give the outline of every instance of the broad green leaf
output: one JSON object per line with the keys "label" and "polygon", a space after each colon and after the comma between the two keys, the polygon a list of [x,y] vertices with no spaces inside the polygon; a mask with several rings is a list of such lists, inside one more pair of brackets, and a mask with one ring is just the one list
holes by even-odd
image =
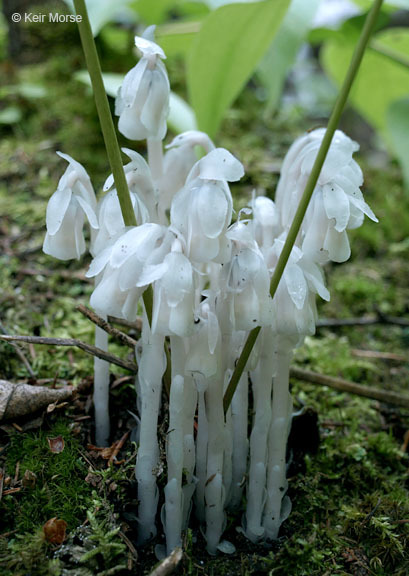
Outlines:
{"label": "broad green leaf", "polygon": [[211,13],[204,21],[200,31],[193,41],[187,68],[187,79],[190,98],[197,117],[199,128],[213,136],[217,130],[226,110],[230,106],[254,71],[271,42],[283,19],[290,0],[266,0],[262,2],[226,5]]}
{"label": "broad green leaf", "polygon": [[[407,96],[409,92],[409,70],[400,64],[383,55],[368,49],[365,55],[359,72],[351,92],[350,101],[366,120],[383,133],[386,126],[386,111],[392,102]],[[354,44],[348,37],[332,38],[324,47],[321,57],[321,61],[326,72],[338,85],[342,83],[354,49]],[[376,43],[405,57],[409,54],[409,30],[405,29],[395,28],[375,35]]]}
{"label": "broad green leaf", "polygon": [[166,20],[169,11],[180,3],[180,0],[137,0],[132,2],[132,7],[137,13],[144,23],[149,25],[154,24],[159,24]]}
{"label": "broad green leaf", "polygon": [[[109,22],[116,20],[120,16],[127,15],[127,19],[134,20],[135,18],[131,10],[128,9],[131,0],[85,0],[86,5],[89,18],[94,37],[97,36],[102,27]],[[72,12],[75,13],[73,2],[73,0],[64,0],[67,5]]]}
{"label": "broad green leaf", "polygon": [[[393,12],[397,9],[408,9],[409,7],[408,0],[385,0],[381,9],[389,12]],[[373,4],[373,0],[353,0],[355,4],[364,9],[369,10]]]}
{"label": "broad green leaf", "polygon": [[406,186],[409,190],[409,98],[392,103],[388,109],[386,117],[387,121],[387,127],[390,140],[394,149],[395,154],[401,165]]}
{"label": "broad green leaf", "polygon": [[267,52],[262,60],[258,69],[258,74],[260,78],[267,90],[268,96],[267,108],[269,113],[273,112],[277,105],[281,94],[284,82],[290,68],[294,62],[300,47],[312,24],[315,15],[321,0],[310,0],[306,3],[305,0],[292,0],[291,4],[277,33]]}
{"label": "broad green leaf", "polygon": [[[191,107],[179,96],[171,92],[170,97],[170,108],[168,120],[168,124],[171,129],[177,133],[196,129],[197,127],[195,116]],[[113,73],[103,73],[102,75],[106,92],[110,96],[115,98],[124,79],[124,75]],[[77,72],[74,76],[75,79],[91,87],[91,81],[87,70],[83,70]]]}
{"label": "broad green leaf", "polygon": [[195,36],[200,30],[201,24],[199,21],[178,21],[162,25],[156,28],[155,35],[158,42],[168,57],[178,54],[187,55],[190,49],[193,40]]}

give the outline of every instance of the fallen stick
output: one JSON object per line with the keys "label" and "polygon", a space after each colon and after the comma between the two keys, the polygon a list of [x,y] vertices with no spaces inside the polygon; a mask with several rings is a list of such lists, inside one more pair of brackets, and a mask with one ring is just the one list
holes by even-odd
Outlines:
{"label": "fallen stick", "polygon": [[[20,347],[16,344],[15,343],[11,343],[11,344],[15,350],[17,355],[20,359],[26,368],[30,376],[35,379],[36,377],[35,373]],[[0,330],[4,335],[8,335],[8,333],[4,326],[0,323]]]}
{"label": "fallen stick", "polygon": [[136,330],[139,332],[143,331],[142,330],[142,318],[138,316],[134,322],[132,322],[122,318],[112,317],[114,316],[108,316],[108,322],[112,324],[116,324],[122,326],[132,329]]}
{"label": "fallen stick", "polygon": [[181,548],[175,548],[168,557],[167,557],[151,572],[149,576],[166,576],[172,573],[177,567],[183,557],[183,553]]}
{"label": "fallen stick", "polygon": [[339,378],[324,375],[314,372],[293,367],[290,372],[291,376],[314,384],[326,386],[344,392],[350,393],[364,397],[399,406],[409,409],[409,397],[401,395],[397,393],[361,385],[350,381]]}
{"label": "fallen stick", "polygon": [[17,384],[0,379],[0,422],[14,419],[34,413],[44,408],[53,403],[62,402],[71,398],[74,390],[70,387],[59,389],[53,389],[46,387],[23,384]]}
{"label": "fallen stick", "polygon": [[364,358],[396,361],[399,362],[409,362],[409,357],[399,354],[387,352],[382,352],[378,351],[357,349],[352,349],[351,352],[353,356]]}
{"label": "fallen stick", "polygon": [[409,326],[409,319],[387,315],[379,313],[376,315],[341,319],[333,318],[326,318],[318,319],[316,326],[317,328],[324,327],[329,327],[333,328],[347,326],[365,326],[379,324],[392,325],[396,325],[405,327]]}
{"label": "fallen stick", "polygon": [[137,341],[123,332],[115,328],[108,322],[87,307],[80,303],[76,308],[78,311],[86,317],[92,322],[110,335],[118,340],[118,341],[134,350],[137,343]]}
{"label": "fallen stick", "polygon": [[29,343],[53,346],[76,347],[91,355],[102,359],[108,362],[126,369],[132,372],[137,372],[137,364],[133,362],[121,359],[101,349],[83,342],[79,340],[70,338],[53,338],[32,336],[10,335],[0,335],[0,340],[11,342],[15,341]]}

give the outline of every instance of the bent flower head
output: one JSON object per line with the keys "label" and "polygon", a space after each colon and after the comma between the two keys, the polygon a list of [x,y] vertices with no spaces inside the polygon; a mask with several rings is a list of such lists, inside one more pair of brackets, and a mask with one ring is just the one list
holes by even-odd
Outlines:
{"label": "bent flower head", "polygon": [[140,140],[149,138],[161,140],[165,137],[167,129],[166,123],[169,110],[169,102],[170,88],[166,69],[162,61],[166,57],[163,51],[153,40],[154,25],[146,29],[143,37],[135,37],[135,45],[143,55],[137,65],[128,72],[118,93],[115,112],[119,117],[118,128],[121,133],[129,139]]}
{"label": "bent flower head", "polygon": [[97,205],[94,191],[89,177],[83,166],[67,155],[57,151],[58,155],[69,162],[69,166],[60,180],[56,191],[51,197],[47,206],[46,219],[47,232],[44,240],[43,247],[44,252],[61,260],[79,259],[86,249],[83,231],[84,220],[87,218],[92,229],[97,231],[98,225],[96,213]]}

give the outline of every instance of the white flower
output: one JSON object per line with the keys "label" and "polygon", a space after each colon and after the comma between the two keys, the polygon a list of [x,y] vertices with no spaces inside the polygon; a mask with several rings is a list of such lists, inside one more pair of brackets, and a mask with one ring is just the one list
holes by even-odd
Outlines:
{"label": "white flower", "polygon": [[270,279],[268,270],[263,256],[252,235],[252,230],[243,221],[239,221],[227,231],[226,236],[232,243],[232,258],[230,263],[224,266],[222,273],[227,291],[232,294],[232,309],[231,313],[234,330],[250,330],[259,325],[270,325],[272,321],[272,301],[269,293]]}
{"label": "white flower", "polygon": [[102,277],[91,296],[90,302],[93,308],[101,313],[133,320],[137,317],[137,304],[140,297],[147,286],[163,275],[164,258],[169,251],[174,235],[168,232],[167,228],[154,223],[147,223],[137,227],[131,227],[110,246],[101,251],[93,260],[87,273],[87,277],[95,277],[103,272]]}
{"label": "white flower", "polygon": [[275,204],[271,199],[264,196],[257,196],[259,197],[254,197],[250,203],[252,209],[253,217],[248,225],[252,232],[253,236],[257,243],[263,254],[272,246],[275,237],[277,236],[279,224],[279,216]]}
{"label": "white flower", "polygon": [[166,121],[168,116],[170,87],[166,69],[162,61],[166,57],[163,51],[153,40],[153,32],[155,27],[151,26],[147,29],[142,37],[135,37],[135,44],[143,55],[137,65],[128,72],[118,93],[116,101],[116,113],[119,117],[118,130],[129,139],[140,140],[149,138],[161,140],[165,137],[167,129]]}
{"label": "white flower", "polygon": [[[315,296],[317,294],[326,301],[330,300],[330,295],[325,285],[324,275],[320,266],[304,255],[300,249],[294,246],[273,300],[274,329],[278,334],[296,338],[296,343],[301,341],[304,336],[315,332],[316,311]],[[268,256],[268,266],[272,271],[275,267],[284,245],[284,235],[274,241]]]}
{"label": "white flower", "polygon": [[[329,259],[341,263],[350,257],[350,248],[346,230],[361,226],[365,214],[376,223],[377,219],[370,208],[365,202],[360,187],[363,182],[362,172],[357,164],[352,158],[353,153],[358,150],[358,145],[339,130],[334,136],[304,220],[302,226],[299,244],[305,254],[319,261]],[[319,129],[305,135],[296,141],[289,150],[284,161],[276,195],[276,206],[280,213],[283,228],[288,229],[292,221],[305,187],[324,135],[325,129]]]}
{"label": "white flower", "polygon": [[164,157],[163,166],[163,175],[159,183],[160,197],[160,208],[164,212],[170,208],[171,202],[174,196],[184,185],[188,175],[194,165],[197,161],[197,157],[195,151],[195,147],[200,146],[208,153],[215,148],[214,144],[205,133],[198,131],[187,131],[175,137],[171,143],[166,146],[167,151]]}
{"label": "white flower", "polygon": [[221,249],[221,238],[230,223],[232,214],[232,200],[227,181],[237,181],[244,175],[243,165],[225,149],[217,148],[210,152],[193,166],[184,187],[175,196],[171,205],[171,224],[183,234],[187,243],[187,256],[194,262],[208,262],[217,258]]}
{"label": "white flower", "polygon": [[46,215],[46,223],[47,231],[43,245],[44,252],[61,260],[80,258],[86,249],[83,231],[84,218],[87,218],[93,231],[99,228],[96,213],[97,204],[94,191],[89,177],[83,166],[67,155],[57,151],[58,155],[69,162],[69,166],[60,180],[56,191],[51,197],[48,203]]}

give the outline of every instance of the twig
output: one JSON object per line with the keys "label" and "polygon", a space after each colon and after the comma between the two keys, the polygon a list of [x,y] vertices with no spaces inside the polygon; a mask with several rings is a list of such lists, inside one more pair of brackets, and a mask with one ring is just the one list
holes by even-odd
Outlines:
{"label": "twig", "polygon": [[409,357],[402,355],[394,353],[386,352],[382,352],[370,350],[353,349],[351,352],[353,356],[373,359],[390,360],[400,362],[409,362]]}
{"label": "twig", "polygon": [[314,384],[326,386],[341,391],[346,392],[391,404],[400,406],[409,409],[409,397],[392,392],[361,385],[356,383],[339,378],[324,375],[314,372],[293,367],[291,370],[291,376],[301,380],[307,381]]}
{"label": "twig", "polygon": [[18,270],[18,274],[29,276],[47,276],[45,277],[59,276],[65,279],[77,279],[86,282],[92,282],[92,279],[86,277],[84,273],[79,271],[62,270],[54,269],[56,270],[42,269],[22,268]]}
{"label": "twig", "polygon": [[117,329],[112,326],[105,320],[87,307],[80,303],[76,308],[82,314],[107,333],[115,338],[122,343],[134,350],[137,343],[137,341],[123,332]]}
{"label": "twig", "polygon": [[180,562],[183,556],[182,548],[175,548],[168,557],[167,557],[151,572],[150,576],[166,576],[172,573],[176,568]]}
{"label": "twig", "polygon": [[129,551],[134,560],[137,561],[138,557],[138,555],[137,551],[130,540],[129,539],[124,533],[125,532],[120,531],[119,534],[120,537],[128,548]]}
{"label": "twig", "polygon": [[68,338],[54,338],[30,336],[12,335],[0,335],[0,340],[11,342],[16,341],[28,343],[56,346],[75,347],[79,348],[89,354],[126,369],[132,372],[137,372],[137,365],[136,363],[121,359],[101,349],[88,344],[76,339]]}
{"label": "twig", "polygon": [[[36,376],[29,362],[21,349],[17,344],[13,343],[11,343],[11,344],[15,350],[17,355],[23,363],[31,377],[35,380]],[[8,335],[8,333],[4,326],[0,323],[0,330],[4,335]]]}
{"label": "twig", "polygon": [[318,320],[316,324],[317,328],[324,327],[329,327],[333,328],[347,326],[365,326],[377,324],[396,325],[405,327],[409,326],[409,319],[387,315],[377,312],[379,314],[360,317],[355,317],[342,319],[332,318],[323,318]]}
{"label": "twig", "polygon": [[142,330],[142,318],[138,316],[134,322],[132,322],[125,319],[124,319],[111,316],[108,316],[108,322],[112,324],[116,324],[122,326],[141,332]]}

